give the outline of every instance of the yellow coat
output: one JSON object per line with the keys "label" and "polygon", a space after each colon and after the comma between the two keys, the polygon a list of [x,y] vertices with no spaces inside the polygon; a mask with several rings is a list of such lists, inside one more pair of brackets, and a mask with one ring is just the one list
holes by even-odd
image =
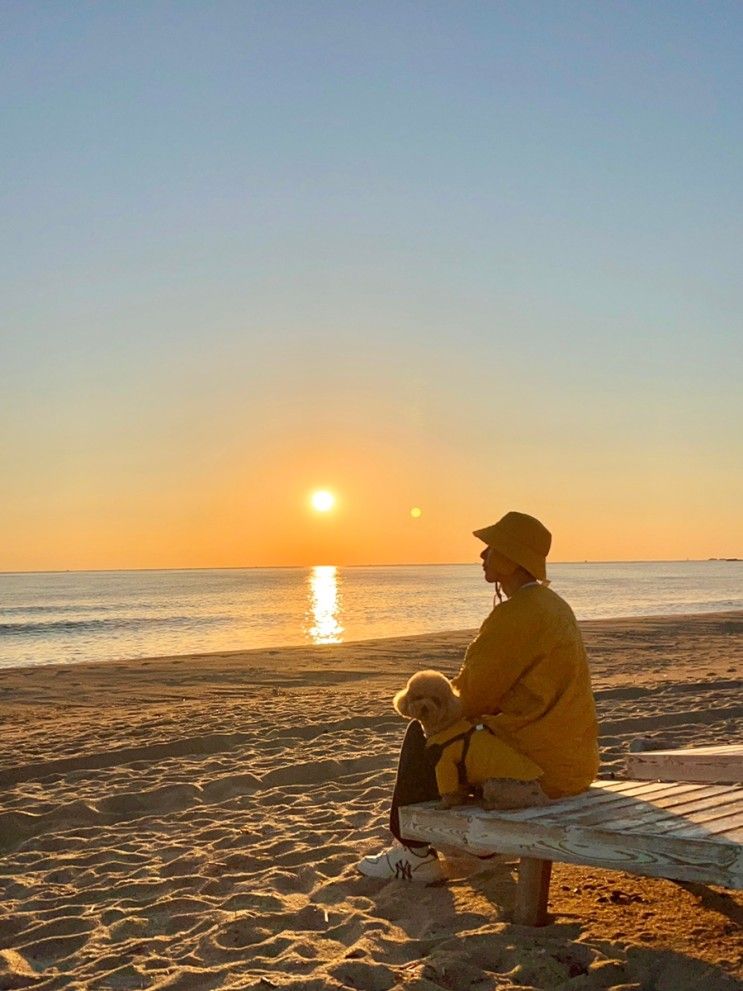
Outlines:
{"label": "yellow coat", "polygon": [[460,692],[465,716],[473,719],[488,713],[496,716],[488,723],[500,737],[543,768],[542,788],[552,798],[579,793],[588,787],[598,771],[598,729],[587,658],[577,622],[569,605],[548,587],[531,584],[518,590],[513,596],[494,608],[467,650],[462,668],[453,682]]}
{"label": "yellow coat", "polygon": [[542,777],[542,769],[531,760],[521,754],[488,729],[495,717],[484,716],[479,726],[466,719],[461,719],[445,730],[428,738],[425,746],[442,748],[435,769],[439,795],[444,795],[457,791],[459,786],[459,767],[465,746],[464,736],[472,729],[465,755],[466,784],[481,785],[490,778],[507,778],[519,780],[534,780]]}

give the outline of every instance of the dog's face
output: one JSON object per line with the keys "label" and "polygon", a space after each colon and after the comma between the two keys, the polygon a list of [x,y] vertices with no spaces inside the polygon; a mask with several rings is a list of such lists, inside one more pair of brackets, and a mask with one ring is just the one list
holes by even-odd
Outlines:
{"label": "dog's face", "polygon": [[410,719],[417,719],[421,724],[427,737],[449,726],[461,715],[461,703],[449,681],[443,674],[435,671],[423,671],[416,674],[410,678],[405,689],[395,695],[393,702],[394,708],[402,715]]}

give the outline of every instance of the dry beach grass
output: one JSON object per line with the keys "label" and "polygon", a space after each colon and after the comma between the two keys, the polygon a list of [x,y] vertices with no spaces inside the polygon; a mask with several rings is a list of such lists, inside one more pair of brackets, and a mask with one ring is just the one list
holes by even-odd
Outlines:
{"label": "dry beach grass", "polygon": [[[743,980],[743,894],[605,871],[555,865],[551,925],[537,932],[510,924],[515,863],[502,859],[486,867],[466,856],[448,861],[446,884],[423,889],[365,879],[353,871],[356,860],[386,840],[387,804],[403,722],[391,709],[390,697],[416,669],[431,666],[453,673],[471,633],[461,632],[329,646],[0,671],[0,988],[101,990],[106,989],[364,989],[628,989],[731,991]],[[590,655],[602,729],[603,774],[620,771],[628,743],[637,736],[689,745],[731,742],[740,723],[743,615],[731,613],[582,623]]]}

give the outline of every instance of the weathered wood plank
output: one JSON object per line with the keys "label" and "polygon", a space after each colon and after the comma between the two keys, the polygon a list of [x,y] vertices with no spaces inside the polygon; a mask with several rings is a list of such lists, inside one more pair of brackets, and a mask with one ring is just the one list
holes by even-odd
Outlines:
{"label": "weathered wood plank", "polygon": [[725,810],[725,815],[735,811],[743,813],[743,790],[736,796],[720,795],[690,802],[681,803],[671,810],[675,815],[695,821],[706,821],[708,810],[712,810],[717,814],[721,814]]}
{"label": "weathered wood plank", "polygon": [[[598,823],[613,822],[615,817],[621,820],[629,810],[633,817],[641,813],[655,814],[674,809],[676,805],[685,802],[693,803],[699,799],[701,790],[711,797],[723,795],[730,786],[711,786],[705,787],[698,784],[674,785],[669,784],[664,792],[641,797],[627,796],[621,793],[613,792],[611,802],[601,802],[601,794],[594,797],[592,789],[582,808],[576,808],[570,819],[588,825],[594,821]],[[559,817],[554,817],[557,822]]]}
{"label": "weathered wood plank", "polygon": [[522,810],[512,810],[506,814],[515,820],[525,821],[532,819],[560,821],[565,814],[573,815],[591,815],[601,805],[611,804],[613,808],[619,803],[630,803],[637,797],[649,800],[668,795],[675,795],[686,791],[692,792],[701,786],[695,784],[661,783],[657,782],[636,784],[638,783],[612,780],[595,782],[588,791],[551,802],[548,806],[530,808]]}
{"label": "weathered wood plank", "polygon": [[620,786],[625,783],[599,781],[595,783],[588,791],[570,798],[556,801],[548,806],[513,811],[506,813],[516,821],[536,820],[544,824],[559,825],[568,816],[571,822],[581,822],[587,825],[594,821],[601,824],[624,816],[626,810],[654,812],[658,809],[669,808],[681,801],[693,801],[701,797],[727,794],[730,786],[720,785],[704,785],[696,783],[661,783],[655,790],[638,795],[627,792]]}
{"label": "weathered wood plank", "polygon": [[682,800],[670,805],[656,806],[637,806],[622,810],[622,814],[617,819],[605,822],[614,830],[626,830],[652,832],[660,828],[669,829],[691,823],[701,823],[740,808],[740,797],[731,798],[723,792],[700,799],[697,798]]}
{"label": "weathered wood plank", "polygon": [[641,797],[654,793],[660,793],[678,784],[678,782],[661,782],[656,780],[648,781],[635,781],[622,778],[623,779],[601,779],[593,782],[592,787],[597,787],[608,792],[620,793],[624,795]]}
{"label": "weathered wood plank", "polygon": [[734,793],[735,786],[726,784],[688,783],[667,783],[670,790],[657,797],[653,796],[648,801],[660,808],[672,808],[681,804],[690,804],[710,798],[720,798]]}
{"label": "weathered wood plank", "polygon": [[[435,842],[445,842],[449,845],[488,849],[517,856],[528,856],[628,870],[642,874],[673,877],[684,880],[706,880],[712,883],[731,884],[731,865],[734,880],[737,857],[740,851],[734,846],[720,849],[707,843],[668,843],[660,850],[654,837],[620,837],[597,830],[583,830],[578,828],[544,829],[533,823],[520,827],[514,823],[492,823],[475,816],[469,824],[441,823],[441,815],[433,814],[433,824],[430,819],[410,824],[416,835],[423,835]],[[743,872],[741,865],[737,863],[738,879]]]}
{"label": "weathered wood plank", "polygon": [[634,800],[653,801],[665,797],[694,791],[703,786],[698,783],[660,782],[648,782],[648,787],[642,790],[632,787],[632,783],[623,781],[600,781],[593,782],[590,791],[596,790],[596,794],[611,794],[613,797]]}
{"label": "weathered wood plank", "polygon": [[[683,792],[679,784],[678,791],[657,800],[657,814],[648,808],[642,810],[642,803],[637,803],[638,809],[631,822],[624,818],[611,823],[612,828],[662,833],[689,830],[689,835],[710,837],[710,833],[729,842],[740,842],[740,836],[735,833],[737,826],[734,813],[743,797],[743,788],[735,785],[711,785],[696,783],[686,785]],[[695,826],[696,821],[703,823],[703,827]],[[733,814],[732,822],[725,818],[731,814]],[[712,814],[702,814],[711,809]],[[600,787],[602,783],[598,782],[596,786]]]}
{"label": "weathered wood plank", "polygon": [[693,748],[694,749],[649,751],[628,754],[626,760],[627,775],[635,779],[656,779],[698,781],[712,781],[726,783],[743,783],[743,743],[734,745]]}
{"label": "weathered wood plank", "polygon": [[629,825],[622,823],[617,823],[617,832],[621,831],[636,835],[655,836],[676,835],[680,836],[688,834],[700,838],[704,838],[711,842],[729,843],[728,833],[740,825],[740,817],[738,813],[727,815],[710,809],[709,817],[694,821],[680,816],[672,818],[645,821]]}
{"label": "weathered wood plank", "polygon": [[697,809],[692,816],[679,816],[663,821],[655,830],[660,833],[675,833],[687,829],[700,829],[713,841],[731,842],[730,834],[739,828],[743,828],[743,812],[738,803],[732,804],[722,803],[718,807],[712,806],[706,809]]}
{"label": "weathered wood plank", "polygon": [[441,811],[427,804],[407,807],[400,810],[404,834],[412,838],[428,840],[434,844],[534,858],[625,870],[637,874],[716,884],[734,888],[743,888],[743,850],[739,843],[707,836],[700,838],[648,835],[612,830],[611,822],[587,827],[573,822],[567,814],[559,825],[542,823],[536,818],[520,821],[508,817],[513,813],[488,812],[472,807]]}
{"label": "weathered wood plank", "polygon": [[670,795],[657,802],[657,807],[670,810],[680,808],[693,812],[695,807],[702,807],[711,802],[721,802],[730,803],[743,799],[743,788],[729,785],[706,785],[696,784],[694,792],[679,792],[674,795]]}
{"label": "weathered wood plank", "polygon": [[713,840],[727,841],[729,832],[743,827],[743,815],[739,809],[723,808],[718,810],[711,809],[691,820],[679,818],[677,822],[663,823],[657,833],[666,834],[681,835],[688,829],[698,830]]}

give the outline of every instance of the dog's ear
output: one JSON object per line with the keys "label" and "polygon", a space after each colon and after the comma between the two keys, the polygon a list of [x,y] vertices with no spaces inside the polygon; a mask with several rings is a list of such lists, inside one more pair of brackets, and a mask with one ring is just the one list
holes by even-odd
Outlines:
{"label": "dog's ear", "polygon": [[410,715],[407,704],[407,697],[408,691],[406,686],[406,688],[396,693],[393,699],[393,707],[399,714],[405,717],[409,717]]}

